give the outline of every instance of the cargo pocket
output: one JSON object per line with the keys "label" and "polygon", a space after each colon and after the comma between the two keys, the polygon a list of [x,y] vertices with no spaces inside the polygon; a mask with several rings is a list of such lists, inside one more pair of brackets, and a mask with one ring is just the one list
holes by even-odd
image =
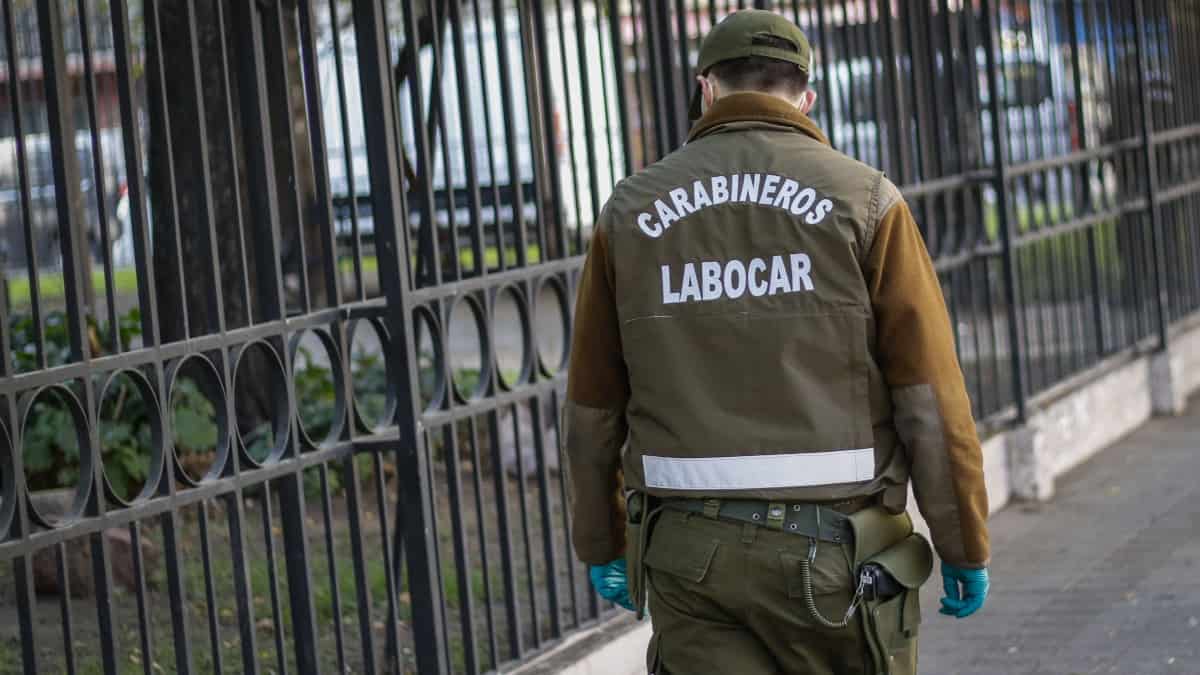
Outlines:
{"label": "cargo pocket", "polygon": [[[807,583],[811,584],[811,606],[806,593],[806,582],[803,567],[809,556],[786,550],[779,553],[788,600],[794,602],[794,611],[797,619],[817,630],[827,630],[826,622],[839,623],[843,621],[852,601],[853,589],[848,552],[842,544],[819,542],[814,561],[809,566],[809,578]],[[798,537],[799,541],[807,541]]]}
{"label": "cargo pocket", "polygon": [[[852,589],[849,560],[843,545],[821,542],[818,546],[818,553],[810,568],[813,595],[817,596],[835,593],[849,593]],[[801,564],[808,556],[781,551],[780,558],[787,586],[788,597],[794,599],[804,598],[804,584]]]}
{"label": "cargo pocket", "polygon": [[652,536],[643,555],[644,565],[658,572],[664,572],[692,583],[701,583],[707,574],[719,544],[715,539],[704,538],[700,533],[691,530],[672,514],[672,517],[663,516],[656,525]]}
{"label": "cargo pocket", "polygon": [[650,608],[650,612],[665,611],[685,617],[694,617],[697,594],[704,595],[704,591],[697,586],[704,582],[719,546],[719,542],[687,526],[685,518],[675,513],[664,513],[654,525],[652,535],[643,556],[643,563],[645,568],[644,589],[654,603],[661,603],[662,607],[656,610],[654,604]]}
{"label": "cargo pocket", "polygon": [[905,589],[899,594],[882,602],[864,602],[864,619],[866,631],[877,673],[889,675],[907,675],[916,672],[916,644],[920,620],[919,589],[932,573],[932,554],[929,544],[922,535],[914,533],[895,545],[871,558],[869,562],[879,565]]}

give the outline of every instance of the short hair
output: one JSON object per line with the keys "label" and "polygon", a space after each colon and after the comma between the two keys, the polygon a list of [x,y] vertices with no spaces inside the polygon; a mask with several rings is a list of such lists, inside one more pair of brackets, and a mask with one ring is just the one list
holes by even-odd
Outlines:
{"label": "short hair", "polygon": [[[706,74],[710,74],[730,88],[740,91],[780,91],[794,98],[800,96],[808,86],[809,76],[794,63],[767,57],[752,56],[721,61],[713,65]],[[771,35],[759,35],[754,37],[755,44],[791,51],[798,51],[797,46],[789,40]]]}

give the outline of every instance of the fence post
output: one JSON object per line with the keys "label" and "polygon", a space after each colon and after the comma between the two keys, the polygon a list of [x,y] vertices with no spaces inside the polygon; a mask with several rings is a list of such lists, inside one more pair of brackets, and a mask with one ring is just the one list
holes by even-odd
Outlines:
{"label": "fence post", "polygon": [[1015,238],[1012,229],[1013,220],[1008,190],[1009,180],[1007,150],[1007,120],[999,89],[1000,80],[998,71],[996,34],[998,29],[992,0],[983,0],[982,7],[984,29],[983,33],[989,97],[989,109],[992,120],[991,128],[994,168],[993,174],[1001,248],[1005,295],[1008,306],[1007,317],[1013,392],[1018,424],[1026,420],[1026,399],[1023,378],[1023,352],[1020,341],[1019,318],[1021,312],[1018,282],[1015,265]]}
{"label": "fence post", "polygon": [[[1070,41],[1071,67],[1075,105],[1073,122],[1077,130],[1079,151],[1086,151],[1088,147],[1080,53],[1080,39],[1076,0],[1066,0],[1065,6],[1068,17],[1068,33]],[[1092,298],[1096,347],[1098,357],[1105,353],[1105,342],[1098,254],[1095,226],[1089,226],[1086,231],[1086,242],[1090,283],[1093,289]],[[1088,213],[1093,209],[1090,189],[1087,162],[1080,165],[1077,175],[1079,183],[1078,193],[1082,204],[1081,212]]]}
{"label": "fence post", "polygon": [[[72,360],[85,362],[92,358],[90,343],[87,334],[87,316],[96,309],[90,269],[91,260],[85,237],[84,203],[75,137],[75,128],[61,8],[57,2],[42,2],[37,7],[40,51],[44,73],[43,80],[55,192],[57,228],[61,250],[70,352]],[[117,663],[112,596],[112,578],[108,547],[103,531],[91,533],[89,540],[102,665],[105,674],[114,675],[117,671]],[[95,429],[89,429],[91,447],[79,450],[92,454],[92,475],[79,474],[78,481],[90,483],[88,502],[85,513],[93,517],[103,516],[105,509],[99,440]],[[92,382],[84,381],[82,389],[82,404],[87,412],[94,408],[95,392]],[[64,604],[64,613],[70,614],[70,604]],[[97,180],[94,190],[100,190],[102,181]]]}
{"label": "fence post", "polygon": [[625,70],[625,57],[620,7],[619,3],[608,3],[610,39],[613,56],[613,71],[615,95],[620,131],[624,175],[631,175],[634,169],[633,146],[631,135],[632,125],[630,119],[628,97],[626,89],[628,79]]}
{"label": "fence post", "polygon": [[1150,97],[1147,88],[1147,73],[1149,69],[1145,31],[1146,27],[1144,0],[1134,0],[1134,13],[1135,47],[1137,52],[1138,88],[1142,126],[1142,152],[1146,173],[1145,183],[1147,208],[1149,212],[1151,244],[1154,257],[1153,285],[1157,315],[1158,350],[1166,350],[1169,338],[1169,326],[1166,272],[1166,261],[1161,218],[1158,200],[1158,171]]}
{"label": "fence post", "polygon": [[672,64],[673,60],[671,46],[672,33],[669,20],[670,8],[668,0],[648,0],[644,7],[645,32],[647,40],[653,109],[655,114],[656,157],[643,159],[647,165],[665,156],[683,140],[678,125],[681,107],[676,103],[676,80]]}
{"label": "fence post", "polygon": [[354,0],[353,11],[363,102],[365,137],[375,139],[367,148],[374,221],[378,239],[379,278],[387,301],[386,318],[389,330],[388,361],[394,365],[398,436],[397,463],[401,522],[395,524],[405,532],[405,549],[412,611],[413,648],[419,673],[446,673],[448,668],[441,600],[442,584],[436,558],[437,542],[433,532],[429,476],[422,435],[417,428],[419,395],[413,365],[416,361],[409,323],[412,311],[403,241],[407,229],[398,154],[401,147],[394,113],[387,27],[382,0]]}

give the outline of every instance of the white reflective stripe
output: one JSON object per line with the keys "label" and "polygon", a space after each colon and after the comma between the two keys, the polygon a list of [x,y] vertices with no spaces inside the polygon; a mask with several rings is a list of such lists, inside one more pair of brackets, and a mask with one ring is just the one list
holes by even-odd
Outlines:
{"label": "white reflective stripe", "polygon": [[643,460],[646,487],[678,490],[744,490],[818,486],[868,481],[874,478],[874,448],[783,454],[704,458],[675,458],[644,455]]}

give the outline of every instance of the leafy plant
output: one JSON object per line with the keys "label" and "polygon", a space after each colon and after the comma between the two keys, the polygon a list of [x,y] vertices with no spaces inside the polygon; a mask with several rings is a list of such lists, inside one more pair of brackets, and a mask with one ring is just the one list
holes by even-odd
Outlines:
{"label": "leafy plant", "polygon": [[24,435],[23,454],[27,479],[30,489],[36,490],[75,485],[79,476],[79,448],[75,424],[61,396],[55,391],[41,396],[33,403]]}
{"label": "leafy plant", "polygon": [[[148,476],[153,445],[151,408],[129,376],[118,376],[109,385],[100,404],[99,439],[105,474],[115,493],[125,499],[134,498]],[[76,427],[67,407],[57,393],[42,395],[34,402],[23,435],[22,449],[28,486],[32,491],[75,485],[79,479],[80,459]],[[180,378],[173,393],[171,414],[177,451],[182,455],[206,455],[212,452],[218,438],[212,404],[191,378]],[[37,356],[37,326],[30,314],[17,314],[10,318],[11,353],[16,371],[27,372],[40,368]],[[62,311],[47,313],[43,321],[45,359],[48,367],[60,366],[71,360],[67,317]],[[120,317],[115,328],[120,347],[127,350],[141,338],[141,316],[136,308]],[[103,355],[106,347],[112,345],[112,328],[98,326],[90,316],[87,321],[87,334],[93,354]]]}
{"label": "leafy plant", "polygon": [[297,352],[296,367],[293,372],[295,393],[299,418],[307,434],[314,442],[319,444],[328,437],[336,419],[336,398],[335,385],[332,374],[329,369],[317,363],[312,352],[308,347],[301,345]]}
{"label": "leafy plant", "polygon": [[383,419],[387,406],[387,375],[382,353],[360,352],[353,354],[351,369],[355,402],[360,415],[365,422],[373,425],[387,422]]}
{"label": "leafy plant", "polygon": [[140,490],[149,473],[151,449],[153,445],[152,429],[150,423],[150,408],[127,376],[119,376],[112,384],[112,388],[101,403],[99,431],[106,475],[115,493],[125,499],[130,499]]}

